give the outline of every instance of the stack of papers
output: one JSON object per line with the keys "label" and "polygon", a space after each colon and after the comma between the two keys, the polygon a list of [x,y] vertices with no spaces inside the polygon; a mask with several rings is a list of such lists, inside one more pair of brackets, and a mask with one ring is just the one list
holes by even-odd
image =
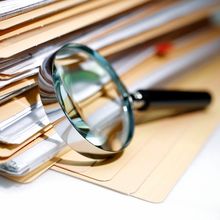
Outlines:
{"label": "stack of papers", "polygon": [[61,46],[68,42],[84,44],[98,51],[108,59],[130,92],[145,88],[160,87],[192,89],[210,89],[215,96],[219,95],[217,82],[220,59],[218,55],[220,51],[220,27],[214,18],[220,7],[219,2],[214,0],[209,1],[201,0],[183,1],[179,0],[161,1],[138,0],[134,1],[122,0],[89,1],[85,0],[63,1],[51,0],[9,1],[0,2],[0,116],[0,173],[6,177],[22,183],[31,181],[50,168],[60,172],[86,180],[148,201],[159,202],[163,200],[170,191],[220,120],[219,105],[216,99],[208,111],[191,113],[186,115],[156,120],[156,113],[136,113],[136,131],[132,142],[121,156],[102,161],[98,161],[84,157],[68,147],[54,130],[44,111],[38,91],[38,77],[43,61]]}

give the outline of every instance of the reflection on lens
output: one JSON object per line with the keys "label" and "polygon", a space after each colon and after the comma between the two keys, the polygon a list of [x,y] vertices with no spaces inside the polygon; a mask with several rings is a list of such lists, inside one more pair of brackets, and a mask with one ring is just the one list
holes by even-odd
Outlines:
{"label": "reflection on lens", "polygon": [[122,85],[117,83],[117,78],[115,75],[111,75],[109,72],[113,71],[101,61],[96,59],[94,53],[93,55],[87,51],[80,49],[80,47],[73,47],[70,46],[60,49],[54,58],[53,79],[58,100],[65,114],[72,125],[77,129],[79,133],[91,143],[105,150],[116,152],[122,149],[130,139],[133,131],[133,122],[131,116],[131,110],[128,96],[124,96],[123,91],[126,93]]}

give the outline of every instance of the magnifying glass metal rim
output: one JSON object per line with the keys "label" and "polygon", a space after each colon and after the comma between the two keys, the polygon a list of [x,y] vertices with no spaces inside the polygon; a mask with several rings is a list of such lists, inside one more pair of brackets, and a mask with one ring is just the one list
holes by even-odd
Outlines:
{"label": "magnifying glass metal rim", "polygon": [[[134,117],[132,107],[132,99],[130,95],[112,67],[107,60],[96,51],[91,49],[85,45],[73,43],[68,43],[61,47],[46,59],[44,61],[41,67],[41,71],[45,72],[52,76],[56,97],[57,100],[60,105],[60,107],[69,121],[72,126],[72,128],[76,130],[80,136],[77,137],[81,139],[79,142],[81,147],[83,144],[83,151],[79,147],[75,145],[71,147],[78,152],[88,157],[102,159],[123,151],[127,147],[131,140],[133,136],[134,132]],[[129,129],[128,127],[127,130],[128,131],[126,140],[120,148],[120,149],[115,151],[103,149],[102,146],[99,146],[92,143],[87,139],[83,135],[71,121],[67,114],[66,115],[62,106],[62,102],[58,93],[60,93],[56,89],[55,83],[53,75],[56,71],[56,66],[54,60],[58,54],[63,52],[61,51],[67,49],[65,48],[77,50],[80,52],[86,53],[88,55],[98,63],[109,75],[113,83],[115,84],[118,91],[121,96],[122,108],[127,117]]]}

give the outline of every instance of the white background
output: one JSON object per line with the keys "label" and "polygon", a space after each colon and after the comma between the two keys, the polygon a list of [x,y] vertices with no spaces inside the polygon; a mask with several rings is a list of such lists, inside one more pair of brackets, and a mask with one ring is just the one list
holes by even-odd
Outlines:
{"label": "white background", "polygon": [[157,204],[150,203],[109,190],[53,171],[49,171],[32,183],[23,185],[14,183],[0,177],[0,220],[5,219],[9,220],[14,219],[30,220],[35,219],[64,219],[121,219],[148,219],[152,220],[156,219],[183,220],[220,220],[220,127],[209,140],[201,152],[178,183],[174,189],[163,203]]}

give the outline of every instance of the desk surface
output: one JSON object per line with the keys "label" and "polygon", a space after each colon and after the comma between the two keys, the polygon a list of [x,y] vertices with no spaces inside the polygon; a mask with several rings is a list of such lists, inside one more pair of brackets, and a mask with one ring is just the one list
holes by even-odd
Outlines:
{"label": "desk surface", "polygon": [[94,219],[148,219],[152,220],[156,219],[201,220],[220,220],[220,126],[209,140],[201,152],[164,202],[159,204],[153,204],[106,189],[53,171],[49,171],[32,183],[23,185],[14,183],[0,177],[0,219],[24,219],[63,219]]}

